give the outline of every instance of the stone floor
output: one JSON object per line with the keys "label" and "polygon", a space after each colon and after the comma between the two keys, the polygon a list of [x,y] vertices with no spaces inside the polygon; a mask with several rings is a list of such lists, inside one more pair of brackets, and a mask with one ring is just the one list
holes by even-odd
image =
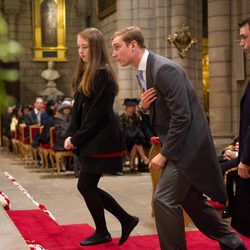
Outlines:
{"label": "stone floor", "polygon": [[[52,176],[51,171],[47,172],[43,169],[30,166],[23,163],[20,158],[4,150],[0,146],[0,191],[6,194],[11,202],[11,209],[15,210],[38,209],[32,200],[44,205],[52,214],[55,218],[58,224],[76,224],[87,223],[94,227],[92,219],[81,196],[76,188],[77,180],[72,172],[65,172],[58,176],[57,174]],[[151,215],[151,195],[152,189],[150,173],[127,173],[123,176],[105,175],[100,182],[100,187],[108,192],[130,213],[139,217],[140,221],[138,225],[131,234],[135,235],[156,234],[155,220]],[[24,250],[29,249],[21,235],[4,210],[0,206],[0,250]],[[113,237],[119,237],[121,233],[120,223],[110,214],[106,212],[106,218],[109,231]],[[11,175],[30,195],[33,199],[30,199],[8,179],[6,175]],[[191,222],[185,229],[190,230],[196,229]]]}
{"label": "stone floor", "polygon": [[[0,152],[0,191],[6,194],[11,202],[11,209],[15,210],[30,209],[37,209],[36,205],[6,177],[7,173],[15,178],[16,182],[26,189],[35,201],[46,206],[55,218],[58,224],[70,224],[87,223],[92,226],[94,226],[92,219],[81,196],[76,188],[77,181],[72,172],[64,172],[60,176],[56,175],[52,176],[50,172],[44,172],[46,170],[24,165],[19,157],[5,151],[1,147]],[[156,234],[156,229],[154,220],[151,216],[151,179],[149,173],[127,173],[123,176],[116,176],[108,175],[103,177],[100,182],[100,186],[109,193],[130,213],[139,217],[140,221],[138,225],[132,233],[133,235]],[[23,250],[28,249],[18,231],[3,209],[1,207],[0,212],[0,250]],[[107,224],[110,232],[113,237],[119,237],[121,232],[119,222],[110,214],[106,213]]]}

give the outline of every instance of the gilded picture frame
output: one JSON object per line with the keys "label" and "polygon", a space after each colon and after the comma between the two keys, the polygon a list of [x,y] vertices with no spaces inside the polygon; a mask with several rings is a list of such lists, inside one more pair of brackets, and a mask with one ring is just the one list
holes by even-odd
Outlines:
{"label": "gilded picture frame", "polygon": [[97,0],[97,14],[100,19],[103,19],[116,11],[116,0]]}
{"label": "gilded picture frame", "polygon": [[65,4],[65,0],[32,0],[33,21],[34,41],[34,49],[33,47],[34,56],[33,60],[46,62],[51,61],[67,61],[66,54],[67,49],[65,40],[66,36],[66,26],[65,21],[66,17]]}

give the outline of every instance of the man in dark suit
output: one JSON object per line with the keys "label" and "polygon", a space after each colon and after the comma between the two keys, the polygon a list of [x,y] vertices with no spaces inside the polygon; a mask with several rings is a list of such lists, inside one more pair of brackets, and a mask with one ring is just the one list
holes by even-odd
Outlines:
{"label": "man in dark suit", "polygon": [[40,124],[41,122],[41,115],[44,111],[42,110],[43,104],[43,99],[41,97],[37,97],[34,103],[34,109],[29,113],[28,122],[27,120],[28,125]]}
{"label": "man in dark suit", "polygon": [[153,158],[149,166],[152,170],[162,168],[162,174],[154,198],[156,222],[160,243],[162,250],[186,249],[183,215],[181,205],[192,219],[196,226],[209,238],[219,241],[221,249],[246,249],[244,244],[236,233],[231,231],[218,215],[214,208],[210,206],[203,194],[208,195],[213,201],[225,202],[227,198],[225,187],[209,127],[206,117],[201,107],[193,85],[184,70],[174,62],[164,57],[151,53],[145,49],[143,34],[139,27],[132,26],[114,33],[112,43],[114,59],[122,66],[131,65],[138,69],[138,78],[141,88],[141,101],[139,105],[142,111],[149,112],[151,121],[160,139],[161,145],[161,152]]}
{"label": "man in dark suit", "polygon": [[[30,133],[29,129],[31,125],[40,124],[41,124],[41,117],[43,112],[44,114],[43,108],[43,104],[44,106],[43,100],[41,97],[37,97],[35,100],[34,105],[34,109],[30,112],[26,118],[26,122],[25,120],[26,126],[26,137],[28,140],[30,136],[29,132]],[[39,141],[40,133],[37,133],[34,138],[34,140],[31,146],[34,148],[37,148],[39,145]]]}
{"label": "man in dark suit", "polygon": [[[240,131],[239,135],[240,137],[239,141],[240,143],[238,160],[239,158],[238,173],[238,177],[236,180],[236,184],[235,205],[233,210],[232,219],[232,226],[238,231],[246,237],[250,237],[250,80],[247,85],[241,100],[240,107]],[[250,15],[240,21],[239,25],[240,27],[240,45],[245,53],[250,57]]]}

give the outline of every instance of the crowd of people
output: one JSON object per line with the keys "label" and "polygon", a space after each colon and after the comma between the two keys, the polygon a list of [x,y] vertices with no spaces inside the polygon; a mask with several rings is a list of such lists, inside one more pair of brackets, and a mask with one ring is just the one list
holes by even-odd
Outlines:
{"label": "crowd of people", "polygon": [[[69,98],[65,98],[65,99],[61,101],[57,101],[53,99],[50,99],[46,101],[41,97],[37,97],[33,104],[28,105],[24,106],[20,104],[16,104],[16,105],[12,107],[8,107],[7,112],[3,117],[3,134],[8,140],[8,147],[10,151],[13,151],[13,138],[17,137],[21,140],[21,134],[20,125],[25,123],[25,140],[30,142],[30,129],[29,129],[31,125],[40,125],[41,129],[37,131],[33,137],[32,142],[30,146],[33,148],[39,148],[40,144],[46,145],[50,145],[50,128],[55,127],[55,142],[53,146],[53,150],[58,151],[64,151],[64,141],[66,137],[66,132],[69,126],[71,119],[71,115],[73,103],[73,100]],[[74,170],[77,177],[79,169],[76,165],[75,160],[70,157],[65,158],[63,157],[61,161],[61,171]],[[36,159],[38,160],[36,164],[42,166],[42,161],[41,156],[38,151]],[[49,162],[51,167],[52,165],[48,157]]]}
{"label": "crowd of people", "polygon": [[[56,137],[54,148],[55,151],[64,151],[64,141],[66,138],[66,134],[70,124],[73,104],[73,100],[69,98],[66,98],[62,101],[57,101],[53,99],[50,99],[46,101],[41,97],[37,97],[34,103],[26,106],[19,104],[8,107],[7,113],[3,116],[3,135],[9,139],[9,150],[13,151],[12,139],[15,135],[15,131],[17,130],[20,136],[20,124],[26,124],[26,139],[30,140],[29,127],[32,125],[38,124],[42,127],[41,132],[36,134],[31,146],[34,148],[38,148],[42,144],[50,144],[50,128],[54,126]],[[151,145],[150,138],[157,135],[150,123],[148,115],[146,115],[138,110],[139,99],[133,98],[126,98],[123,104],[125,108],[124,112],[117,116],[117,118],[121,127],[123,139],[125,144],[124,157],[124,168],[129,160],[129,169],[133,172],[138,170],[141,171],[148,171],[149,160],[148,155]],[[68,157],[66,158],[62,158],[61,165],[61,171],[72,170],[77,160],[74,155],[73,160]]]}

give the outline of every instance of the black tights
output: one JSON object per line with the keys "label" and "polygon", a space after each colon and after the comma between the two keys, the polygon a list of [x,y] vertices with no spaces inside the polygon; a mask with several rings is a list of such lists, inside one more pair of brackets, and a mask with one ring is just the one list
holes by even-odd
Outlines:
{"label": "black tights", "polygon": [[87,173],[81,172],[79,178],[77,188],[84,198],[87,206],[92,216],[95,223],[96,229],[96,233],[104,233],[108,232],[105,219],[104,213],[104,209],[105,209],[115,216],[119,220],[122,225],[126,223],[131,217],[116,201],[113,197],[106,192],[99,188],[97,186],[101,176],[101,174],[91,173]]}

